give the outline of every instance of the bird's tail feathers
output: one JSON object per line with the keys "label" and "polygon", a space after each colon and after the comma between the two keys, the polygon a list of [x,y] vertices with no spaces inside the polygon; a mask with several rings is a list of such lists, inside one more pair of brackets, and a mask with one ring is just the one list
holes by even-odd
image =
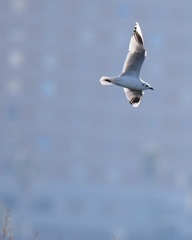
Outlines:
{"label": "bird's tail feathers", "polygon": [[100,78],[100,83],[103,85],[112,85],[112,81],[111,77],[106,77],[104,76]]}

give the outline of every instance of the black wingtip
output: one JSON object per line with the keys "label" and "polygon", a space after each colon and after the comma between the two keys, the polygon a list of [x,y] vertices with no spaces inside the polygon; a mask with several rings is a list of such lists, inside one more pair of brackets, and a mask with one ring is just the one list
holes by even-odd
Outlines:
{"label": "black wingtip", "polygon": [[133,34],[138,42],[143,45],[144,45],[143,39],[142,38],[138,32],[137,30],[138,22],[136,22],[134,29],[133,33],[134,32]]}
{"label": "black wingtip", "polygon": [[130,100],[130,104],[133,105],[139,103],[140,99],[139,97],[134,97]]}

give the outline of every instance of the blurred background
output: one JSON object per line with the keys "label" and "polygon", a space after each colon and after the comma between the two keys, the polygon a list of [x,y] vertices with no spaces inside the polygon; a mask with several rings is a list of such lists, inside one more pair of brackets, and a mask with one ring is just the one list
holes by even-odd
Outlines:
{"label": "blurred background", "polygon": [[[121,240],[171,240],[192,240],[192,142],[191,81],[192,69],[191,65],[192,43],[191,27],[192,17],[192,2],[188,0],[184,1],[166,0],[158,1],[144,0],[0,0],[0,225],[17,240],[39,239],[102,240],[116,239]],[[129,42],[136,20],[140,23],[148,53],[141,72],[141,77],[152,85],[156,91],[147,91],[139,108],[133,108],[126,99],[122,89],[114,86],[107,87],[101,86],[99,80],[102,75],[120,75],[128,49]]]}

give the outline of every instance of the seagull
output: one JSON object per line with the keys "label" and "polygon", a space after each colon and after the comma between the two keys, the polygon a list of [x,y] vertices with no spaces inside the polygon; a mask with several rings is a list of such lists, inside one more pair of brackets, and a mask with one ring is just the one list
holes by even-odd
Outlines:
{"label": "seagull", "polygon": [[136,22],[133,33],[130,40],[129,49],[127,56],[125,60],[122,72],[119,76],[110,77],[102,76],[100,79],[100,83],[103,85],[110,85],[114,84],[118,86],[123,87],[126,97],[130,103],[133,107],[138,107],[140,104],[143,95],[145,90],[149,89],[154,90],[147,82],[143,81],[140,77],[140,70],[145,58],[147,54],[146,50],[144,46],[144,41],[141,29],[138,22]]}

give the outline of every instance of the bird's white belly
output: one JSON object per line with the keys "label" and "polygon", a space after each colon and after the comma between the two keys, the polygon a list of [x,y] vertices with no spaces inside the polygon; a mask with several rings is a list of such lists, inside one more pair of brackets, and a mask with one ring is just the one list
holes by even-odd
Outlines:
{"label": "bird's white belly", "polygon": [[116,85],[123,87],[132,89],[137,90],[142,90],[142,86],[141,82],[139,78],[135,76],[119,76],[121,77],[116,77],[118,78],[114,79],[113,83]]}

